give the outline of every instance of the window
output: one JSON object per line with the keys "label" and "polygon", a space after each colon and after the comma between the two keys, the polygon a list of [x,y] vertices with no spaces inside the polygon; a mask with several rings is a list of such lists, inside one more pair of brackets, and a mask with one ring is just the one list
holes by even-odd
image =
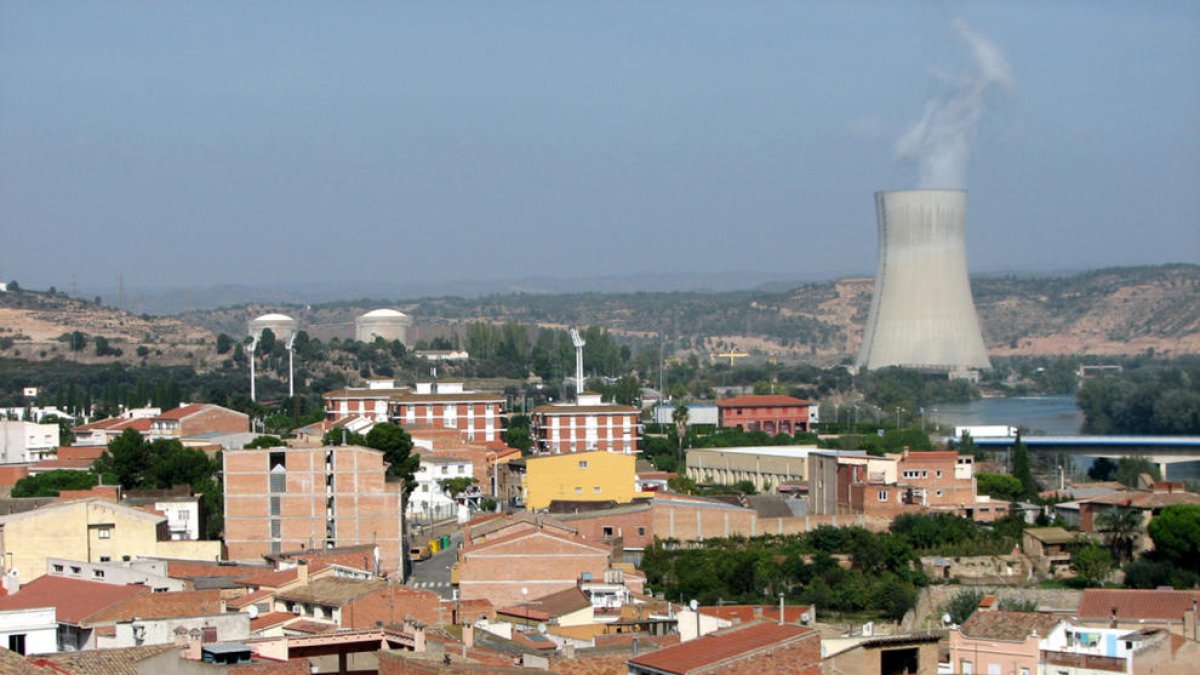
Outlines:
{"label": "window", "polygon": [[601,492],[601,487],[597,486],[593,486],[593,494],[600,494]]}
{"label": "window", "polygon": [[936,492],[936,496],[941,497],[943,496],[944,492],[943,490],[937,490]]}
{"label": "window", "polygon": [[10,634],[8,637],[8,649],[13,652],[24,655],[26,647],[26,634]]}
{"label": "window", "polygon": [[269,452],[269,466],[272,472],[276,471],[277,469],[282,470],[286,470],[286,452],[277,452]]}
{"label": "window", "polygon": [[581,469],[587,469],[588,467],[588,463],[585,459],[584,461],[579,461],[578,464],[578,468]]}
{"label": "window", "polygon": [[640,526],[637,528],[637,532],[639,536],[645,536],[646,532],[646,528],[644,526]]}
{"label": "window", "polygon": [[935,475],[936,475],[937,478],[941,478],[943,475],[943,471],[941,470],[937,470]]}
{"label": "window", "polygon": [[269,496],[269,505],[270,511],[269,515],[276,516],[280,515],[281,502],[279,496]]}
{"label": "window", "polygon": [[281,521],[277,519],[273,519],[269,521],[270,523],[270,536],[273,538],[279,538],[281,535]]}
{"label": "window", "polygon": [[[94,578],[105,578],[105,571],[97,569],[93,570],[93,574]],[[104,562],[104,560],[101,561]]]}
{"label": "window", "polygon": [[606,527],[602,527],[602,536],[609,537],[613,536],[613,527],[609,526],[604,526]]}
{"label": "window", "polygon": [[1030,675],[1030,670],[1027,668],[1024,667],[1020,668],[1020,675]]}
{"label": "window", "polygon": [[99,528],[97,531],[99,539],[111,539],[111,528]]}
{"label": "window", "polygon": [[56,572],[60,573],[64,571],[64,565],[60,564],[53,564],[52,567],[54,572]]}
{"label": "window", "polygon": [[880,502],[884,502],[888,501],[888,490],[880,490],[878,493],[878,499]]}
{"label": "window", "polygon": [[202,629],[202,643],[211,643],[216,642],[218,638],[217,633],[217,628],[214,626],[204,626]]}
{"label": "window", "polygon": [[76,574],[77,575],[81,573],[81,566],[77,566],[73,565],[70,568],[72,574]]}
{"label": "window", "polygon": [[963,659],[960,663],[960,672],[964,675],[973,675],[973,662],[968,660]]}
{"label": "window", "polygon": [[178,512],[180,520],[185,521],[190,520],[190,510],[186,509],[183,509]]}
{"label": "window", "polygon": [[104,563],[112,561],[110,556],[100,556],[99,561],[99,562]]}
{"label": "window", "polygon": [[128,562],[132,559],[130,555],[122,555],[122,561],[124,562]]}
{"label": "window", "polygon": [[576,495],[582,495],[582,487],[575,487],[574,491]]}
{"label": "window", "polygon": [[286,482],[287,476],[282,470],[278,471],[273,470],[269,475],[269,491],[272,493],[282,493],[286,492]]}

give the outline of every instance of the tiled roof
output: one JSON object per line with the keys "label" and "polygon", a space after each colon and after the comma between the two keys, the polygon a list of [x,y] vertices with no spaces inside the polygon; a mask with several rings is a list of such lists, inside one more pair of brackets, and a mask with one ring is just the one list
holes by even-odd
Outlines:
{"label": "tiled roof", "polygon": [[988,611],[977,611],[971,615],[961,628],[961,633],[967,637],[1021,642],[1034,633],[1044,638],[1064,619],[1060,616],[1046,613],[1034,612]]}
{"label": "tiled roof", "polygon": [[455,402],[502,402],[506,400],[504,395],[480,392],[425,394],[418,394],[405,392],[392,396],[391,400],[398,403],[418,403]]}
{"label": "tiled roof", "polygon": [[394,395],[410,392],[411,390],[407,388],[384,388],[378,389],[356,388],[344,388],[330,391],[323,393],[323,398],[389,398]]}
{"label": "tiled roof", "polygon": [[629,663],[647,667],[668,673],[687,673],[693,670],[709,666],[759,650],[804,638],[817,633],[811,629],[787,624],[759,622],[704,636],[689,642],[631,659]]}
{"label": "tiled roof", "polygon": [[949,460],[959,458],[959,453],[955,451],[911,451],[903,456],[903,461],[926,460],[926,461],[941,460]]}
{"label": "tiled roof", "polygon": [[322,634],[338,630],[338,626],[331,623],[326,623],[309,620],[302,620],[290,623],[285,626],[288,631],[292,631],[309,634]]}
{"label": "tiled roof", "polygon": [[640,410],[634,407],[614,404],[594,405],[549,404],[536,407],[533,411],[536,414],[559,415],[598,414],[640,414]]}
{"label": "tiled roof", "polygon": [[226,601],[226,608],[233,610],[239,610],[243,608],[257,603],[272,597],[274,593],[270,590],[260,589],[239,597],[232,599]]}
{"label": "tiled roof", "polygon": [[298,579],[299,574],[296,568],[286,570],[274,571],[275,570],[258,572],[254,574],[240,577],[237,580],[238,584],[246,586],[260,587],[264,586],[274,588],[287,584]]}
{"label": "tiled roof", "polygon": [[90,625],[131,620],[135,618],[150,619],[160,619],[221,614],[224,610],[220,590],[204,590],[161,593],[139,594],[93,614],[86,619]]}
{"label": "tiled roof", "polygon": [[1026,528],[1023,532],[1042,542],[1048,544],[1065,544],[1073,542],[1077,539],[1076,535],[1060,527],[1043,527],[1039,528]]}
{"label": "tiled roof", "polygon": [[721,407],[784,407],[807,406],[810,402],[806,400],[784,395],[744,395],[717,401],[716,406]]}
{"label": "tiled roof", "polygon": [[1129,492],[1111,493],[1081,500],[1080,501],[1087,504],[1104,505],[1144,509],[1158,509],[1175,504],[1200,504],[1200,494],[1189,492],[1170,492],[1128,491]]}
{"label": "tiled roof", "polygon": [[388,586],[388,582],[381,580],[358,580],[335,577],[327,577],[311,581],[307,584],[276,593],[277,600],[314,603],[333,606],[339,606],[344,603],[367,595],[385,590]]}
{"label": "tiled roof", "polygon": [[29,657],[32,663],[48,663],[47,670],[54,673],[76,675],[138,675],[137,663],[149,658],[178,647],[172,644],[106,649],[96,649],[77,652],[66,652]]}
{"label": "tiled roof", "polygon": [[1092,589],[1085,589],[1076,615],[1079,619],[1090,620],[1107,620],[1111,618],[1112,610],[1116,608],[1118,620],[1125,621],[1151,620],[1170,621],[1182,621],[1185,612],[1191,609],[1193,601],[1200,601],[1200,591],[1172,590]]}
{"label": "tiled roof", "polygon": [[[727,605],[718,607],[699,607],[699,612],[704,615],[717,617],[735,623],[748,623],[757,619],[761,619],[778,622],[779,616],[779,609],[777,605]],[[810,607],[798,605],[784,607],[784,619],[786,623],[799,624],[804,614],[810,611]]]}
{"label": "tiled roof", "polygon": [[298,615],[287,612],[270,612],[251,619],[250,628],[252,632],[256,632],[268,628],[283,624],[298,619]]}
{"label": "tiled roof", "polygon": [[216,407],[209,404],[198,403],[181,406],[175,408],[164,412],[155,418],[161,420],[180,420],[200,412],[210,407]]}
{"label": "tiled roof", "polygon": [[540,620],[548,620],[578,611],[591,606],[591,602],[586,595],[575,586],[519,605],[498,609],[497,613]]}
{"label": "tiled roof", "polygon": [[76,458],[57,458],[42,460],[34,464],[30,469],[39,472],[55,470],[87,470],[95,463],[96,459]]}
{"label": "tiled roof", "polygon": [[223,576],[234,577],[245,577],[271,571],[270,567],[260,566],[219,564],[215,562],[203,561],[175,560],[167,560],[167,576],[178,579],[190,579],[194,578]]}
{"label": "tiled roof", "polygon": [[80,625],[92,615],[136,595],[150,593],[145,586],[128,586],[100,583],[83,580],[44,575],[21,587],[17,593],[0,597],[0,611],[44,607],[56,607],[57,619],[60,623]]}

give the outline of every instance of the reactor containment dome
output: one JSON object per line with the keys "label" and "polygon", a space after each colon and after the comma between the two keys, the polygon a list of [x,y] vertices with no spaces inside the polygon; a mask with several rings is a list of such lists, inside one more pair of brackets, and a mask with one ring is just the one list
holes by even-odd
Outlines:
{"label": "reactor containment dome", "polygon": [[260,338],[265,329],[270,329],[274,335],[276,339],[286,344],[296,332],[298,324],[296,320],[286,315],[275,313],[263,315],[248,321],[248,332],[251,337]]}
{"label": "reactor containment dome", "polygon": [[355,319],[355,332],[356,340],[362,342],[374,342],[378,337],[390,342],[398,340],[407,347],[407,329],[412,323],[412,318],[408,315],[393,309],[382,308],[370,311],[360,316]]}
{"label": "reactor containment dome", "polygon": [[928,371],[952,373],[990,368],[970,287],[965,253],[965,218],[967,198],[966,190],[908,190],[876,192],[879,251],[874,293],[857,366],[872,370],[893,365]]}

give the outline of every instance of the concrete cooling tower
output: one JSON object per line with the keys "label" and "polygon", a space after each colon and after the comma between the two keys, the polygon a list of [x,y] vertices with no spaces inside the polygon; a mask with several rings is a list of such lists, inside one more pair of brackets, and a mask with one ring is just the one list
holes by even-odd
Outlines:
{"label": "concrete cooling tower", "polygon": [[967,196],[965,190],[909,190],[876,193],[879,246],[878,268],[871,307],[857,364],[870,370],[891,366],[904,366],[926,371],[951,372],[990,368],[969,284],[965,248],[965,217]]}
{"label": "concrete cooling tower", "polygon": [[265,329],[271,329],[276,339],[286,344],[286,343],[297,330],[297,324],[296,320],[286,315],[275,313],[260,316],[248,322],[248,334],[254,337],[259,337]]}

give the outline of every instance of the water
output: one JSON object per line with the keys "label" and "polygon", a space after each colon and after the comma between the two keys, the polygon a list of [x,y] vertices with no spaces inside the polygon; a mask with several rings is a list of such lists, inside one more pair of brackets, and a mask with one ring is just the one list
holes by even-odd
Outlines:
{"label": "water", "polygon": [[1077,407],[1074,395],[1062,396],[991,398],[976,400],[965,403],[941,403],[926,409],[928,420],[950,426],[979,425],[1008,425],[1028,429],[1032,435],[1079,435],[1085,417]]}

